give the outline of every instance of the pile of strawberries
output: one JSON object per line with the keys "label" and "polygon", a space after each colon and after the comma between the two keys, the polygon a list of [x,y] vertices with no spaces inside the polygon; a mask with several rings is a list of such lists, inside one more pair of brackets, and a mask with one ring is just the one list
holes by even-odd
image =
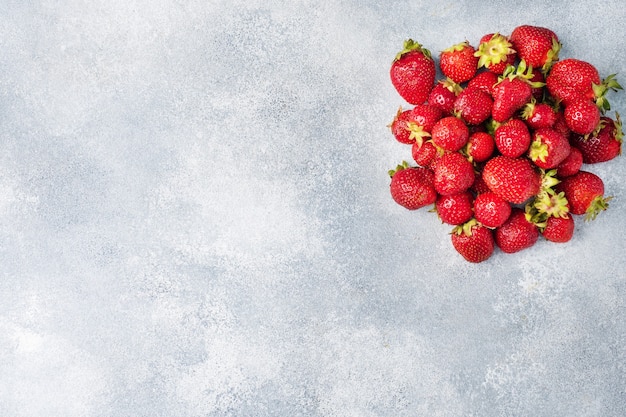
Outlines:
{"label": "pile of strawberries", "polygon": [[[416,165],[404,162],[389,172],[391,197],[400,205],[410,210],[432,205],[441,221],[454,226],[450,235],[453,246],[467,261],[477,263],[488,259],[497,247],[504,253],[518,252],[535,244],[540,236],[552,242],[568,242],[574,234],[574,215],[584,215],[586,220],[593,219],[609,206],[602,179],[597,175],[584,169],[584,165],[610,161],[621,153],[622,131],[619,113],[609,118],[610,105],[606,97],[608,92],[623,89],[612,74],[601,80],[598,70],[590,63],[573,58],[559,59],[561,44],[556,34],[548,28],[524,25],[515,28],[509,36],[493,33],[483,36],[475,49],[467,40],[442,51],[437,65],[429,51],[409,38],[394,60],[390,70],[392,85],[411,108],[400,108],[389,126],[396,140],[411,147],[411,155]],[[436,64],[444,78],[436,81]]]}

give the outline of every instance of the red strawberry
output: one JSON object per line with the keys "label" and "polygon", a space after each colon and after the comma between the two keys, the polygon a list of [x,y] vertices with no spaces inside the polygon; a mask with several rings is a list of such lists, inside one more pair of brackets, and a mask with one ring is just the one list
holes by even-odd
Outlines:
{"label": "red strawberry", "polygon": [[597,127],[600,121],[601,114],[598,108],[593,101],[585,99],[578,99],[567,104],[564,111],[564,117],[568,127],[572,132],[584,135],[592,133]]}
{"label": "red strawberry", "polygon": [[474,203],[474,215],[477,221],[487,227],[493,228],[501,226],[508,218],[511,213],[511,205],[506,201],[493,192],[485,192],[476,196]]}
{"label": "red strawberry", "polygon": [[405,144],[411,144],[415,140],[410,138],[411,133],[408,126],[408,123],[412,110],[404,110],[400,107],[392,122],[388,126],[391,130],[393,135],[398,142]]}
{"label": "red strawberry", "polygon": [[511,33],[509,39],[517,53],[518,57],[534,68],[540,68],[547,70],[553,62],[557,61],[559,52],[561,47],[558,37],[552,30],[542,27],[527,25],[523,25],[515,28]]}
{"label": "red strawberry", "polygon": [[546,85],[551,95],[566,104],[579,99],[593,100],[595,96],[593,85],[599,85],[601,82],[599,74],[596,68],[591,64],[587,62],[572,58],[568,58],[558,62],[553,65],[546,79]]}
{"label": "red strawberry", "polygon": [[553,129],[558,131],[565,136],[568,137],[570,136],[571,132],[570,128],[569,128],[565,119],[564,112],[563,110],[560,110],[556,112],[556,118],[555,122],[552,127]]}
{"label": "red strawberry", "polygon": [[441,80],[436,83],[429,95],[428,99],[428,103],[441,109],[444,114],[452,114],[455,98],[462,90],[461,86],[450,79]]}
{"label": "red strawberry", "polygon": [[448,48],[441,52],[440,56],[439,65],[442,72],[445,76],[457,83],[461,83],[470,80],[475,74],[477,70],[478,57],[474,57],[475,49],[466,41]]}
{"label": "red strawberry", "polygon": [[451,234],[451,239],[454,249],[468,261],[474,263],[479,263],[488,259],[492,254],[495,248],[493,235],[491,230],[479,224],[474,220],[471,220],[464,225],[455,227]]}
{"label": "red strawberry", "polygon": [[469,130],[466,124],[461,120],[453,116],[449,116],[441,119],[433,126],[431,133],[432,140],[434,144],[444,150],[455,152],[461,149],[467,142],[469,138]]}
{"label": "red strawberry", "polygon": [[494,101],[492,113],[493,120],[497,122],[504,122],[515,114],[515,112],[521,108],[530,101],[533,96],[533,87],[541,86],[541,83],[537,84],[529,80],[534,76],[531,68],[526,66],[526,62],[522,61],[517,68],[512,67],[508,67],[503,76],[502,80],[493,87],[493,97]]}
{"label": "red strawberry", "polygon": [[594,131],[592,135],[573,135],[570,139],[572,144],[581,151],[583,162],[589,164],[604,162],[611,160],[621,154],[621,147],[623,136],[621,121],[619,114],[616,113],[616,119],[614,120],[608,117],[601,117],[599,128]]}
{"label": "red strawberry", "polygon": [[454,114],[460,117],[471,125],[479,125],[489,118],[491,114],[493,103],[491,95],[478,88],[465,88],[457,97],[454,103]]}
{"label": "red strawberry", "polygon": [[480,40],[480,43],[475,54],[479,59],[478,63],[478,67],[484,67],[488,69],[493,73],[498,74],[502,74],[508,65],[513,65],[517,56],[516,51],[512,49],[512,45],[507,37],[497,33],[484,35]]}
{"label": "red strawberry", "polygon": [[426,137],[430,137],[430,134],[434,125],[442,116],[442,111],[437,107],[427,104],[418,104],[413,108],[408,117],[407,127],[410,133],[409,140],[421,143]]}
{"label": "red strawberry", "polygon": [[570,152],[568,156],[558,165],[556,175],[559,178],[564,178],[573,175],[579,171],[583,163],[583,156],[580,150],[574,147],[570,147]]}
{"label": "red strawberry", "polygon": [[478,162],[483,162],[490,158],[495,149],[495,144],[494,139],[488,132],[475,132],[470,135],[468,142],[465,148],[465,154],[469,157],[471,161]]}
{"label": "red strawberry", "polygon": [[531,102],[527,103],[522,110],[521,117],[531,129],[549,128],[553,126],[556,121],[556,113],[550,105],[542,102],[536,102],[536,100],[531,100]]}
{"label": "red strawberry", "polygon": [[550,217],[546,220],[545,227],[541,228],[541,233],[546,240],[558,243],[564,243],[570,241],[573,236],[575,225],[573,216],[569,215],[565,215],[565,217]]}
{"label": "red strawberry", "polygon": [[495,229],[494,235],[496,244],[504,253],[514,253],[530,247],[534,245],[538,239],[539,235],[539,230],[534,224],[527,219],[526,214],[521,208],[514,207],[507,221],[501,226]]}
{"label": "red strawberry", "polygon": [[428,140],[421,143],[414,142],[412,146],[412,156],[415,161],[418,165],[432,169],[434,161],[438,158],[438,153],[437,148],[433,145],[432,141]]}
{"label": "red strawberry", "polygon": [[541,184],[541,177],[535,170],[529,160],[525,158],[511,158],[504,156],[496,156],[488,161],[484,167],[482,176],[489,189],[507,201],[514,204],[521,204],[539,192]]}
{"label": "red strawberry", "polygon": [[423,48],[420,44],[409,39],[404,42],[404,48],[396,56],[391,66],[390,75],[392,84],[403,99],[412,104],[420,104],[426,101],[433,87],[436,73],[435,64],[428,50]]}
{"label": "red strawberry", "polygon": [[531,142],[531,135],[525,123],[519,119],[513,118],[496,127],[494,134],[495,145],[501,154],[510,158],[516,158],[526,153]]}
{"label": "red strawberry", "polygon": [[473,88],[477,88],[491,95],[493,94],[493,88],[498,82],[498,75],[493,72],[489,71],[484,71],[479,73],[469,81],[466,88],[468,89]]}
{"label": "red strawberry", "polygon": [[463,192],[451,195],[439,195],[435,203],[435,208],[438,215],[442,222],[453,225],[458,225],[469,221],[473,215],[472,205],[473,201],[473,195],[468,191]]}
{"label": "red strawberry", "polygon": [[535,131],[532,136],[532,141],[528,153],[529,158],[540,168],[547,169],[555,168],[570,154],[570,145],[567,137],[556,131],[550,128],[542,128]]}
{"label": "red strawberry", "polygon": [[434,186],[436,191],[442,195],[450,195],[460,193],[467,190],[473,184],[475,176],[473,165],[461,154],[457,152],[451,152],[440,157],[434,167]]}
{"label": "red strawberry", "polygon": [[557,192],[563,192],[569,204],[569,209],[572,214],[580,215],[585,214],[585,220],[594,220],[598,214],[608,208],[608,201],[613,197],[604,197],[604,184],[601,178],[595,174],[585,171],[580,171],[574,175],[564,178],[555,188]]}
{"label": "red strawberry", "polygon": [[391,177],[390,190],[392,197],[396,203],[410,210],[415,210],[435,202],[437,197],[437,194],[434,188],[434,173],[429,169],[417,167],[410,167],[406,164],[396,166],[396,170],[388,171]]}

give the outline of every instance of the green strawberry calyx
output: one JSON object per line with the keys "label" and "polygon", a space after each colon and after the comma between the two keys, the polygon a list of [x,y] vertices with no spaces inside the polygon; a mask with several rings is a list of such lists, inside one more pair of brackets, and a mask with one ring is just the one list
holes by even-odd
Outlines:
{"label": "green strawberry calyx", "polygon": [[451,234],[461,235],[463,234],[466,236],[472,236],[472,231],[474,227],[479,225],[478,221],[476,219],[472,218],[472,219],[465,223],[461,225],[456,226],[452,229]]}
{"label": "green strawberry calyx", "polygon": [[466,41],[458,43],[443,50],[442,52],[450,53],[455,52],[461,51],[465,49],[470,46],[469,41],[466,40]]}
{"label": "green strawberry calyx", "polygon": [[501,76],[496,84],[502,82],[503,80],[508,78],[511,81],[516,78],[518,78],[526,82],[533,88],[540,88],[546,85],[545,82],[531,81],[534,76],[533,67],[529,65],[522,59],[517,66],[512,65],[508,65]]}
{"label": "green strawberry calyx", "polygon": [[559,54],[562,46],[560,42],[554,37],[552,39],[552,45],[551,49],[547,52],[545,62],[542,67],[542,71],[545,75],[549,71],[554,62],[559,61]]}
{"label": "green strawberry calyx", "polygon": [[569,211],[569,203],[563,192],[556,193],[555,191],[549,190],[541,193],[536,197],[533,203],[534,207],[537,211],[537,213],[546,217],[556,217],[567,218]]}
{"label": "green strawberry calyx", "polygon": [[407,130],[410,132],[409,139],[414,140],[417,144],[420,149],[425,138],[432,137],[430,133],[424,130],[423,126],[415,122],[407,122]]}
{"label": "green strawberry calyx", "polygon": [[609,201],[613,198],[612,196],[606,197],[602,195],[597,195],[591,202],[585,213],[585,221],[595,220],[598,214],[605,210],[609,208]]}
{"label": "green strawberry calyx", "polygon": [[536,135],[536,139],[531,143],[529,153],[530,158],[534,162],[538,160],[545,163],[547,158],[549,154],[549,148],[547,144],[543,142],[540,135]]}
{"label": "green strawberry calyx", "polygon": [[403,49],[394,57],[394,62],[399,60],[405,55],[412,52],[421,52],[426,58],[432,59],[430,51],[417,42],[409,38],[410,39],[405,40],[403,45]]}
{"label": "green strawberry calyx", "polygon": [[475,57],[479,57],[478,68],[483,67],[489,68],[490,66],[498,64],[506,60],[507,56],[516,52],[512,47],[512,45],[506,37],[496,32],[488,41],[480,44],[477,50],[474,54]]}
{"label": "green strawberry calyx", "polygon": [[389,176],[392,177],[398,172],[411,167],[409,165],[406,161],[402,161],[402,163],[397,165],[395,169],[392,169],[388,171]]}
{"label": "green strawberry calyx", "polygon": [[603,79],[600,84],[592,84],[592,88],[594,93],[595,99],[596,104],[603,113],[611,109],[610,104],[606,97],[607,91],[614,91],[623,90],[623,88],[618,82],[615,78],[617,74],[612,74]]}

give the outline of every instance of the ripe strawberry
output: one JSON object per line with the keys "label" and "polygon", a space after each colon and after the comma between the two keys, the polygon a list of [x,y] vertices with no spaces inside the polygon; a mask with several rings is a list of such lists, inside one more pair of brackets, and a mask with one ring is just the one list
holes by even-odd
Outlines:
{"label": "ripe strawberry", "polygon": [[453,225],[458,225],[469,221],[473,215],[472,204],[473,206],[473,196],[468,190],[463,192],[451,195],[439,195],[435,203],[435,209],[442,222]]}
{"label": "ripe strawberry", "polygon": [[423,142],[424,138],[430,137],[433,125],[442,117],[442,111],[438,108],[428,104],[417,104],[411,111],[408,117],[407,128],[410,132],[409,136],[409,140],[418,142],[419,143]]}
{"label": "ripe strawberry", "polygon": [[593,100],[602,111],[610,110],[610,104],[606,97],[607,92],[621,90],[622,88],[615,78],[615,74],[611,74],[601,81],[598,70],[591,64],[585,61],[572,58],[568,58],[555,64],[551,70],[546,80],[547,87],[550,94],[567,105],[571,102],[581,99]]}
{"label": "ripe strawberry", "polygon": [[441,80],[436,83],[429,95],[428,99],[428,103],[436,107],[440,108],[445,115],[452,115],[454,104],[456,97],[462,90],[461,86],[450,79]]}
{"label": "ripe strawberry", "polygon": [[582,166],[583,162],[583,156],[580,150],[575,147],[571,146],[569,155],[558,165],[556,175],[559,178],[564,178],[575,174],[579,171]]}
{"label": "ripe strawberry", "polygon": [[542,102],[537,102],[534,99],[525,105],[521,113],[521,117],[531,129],[550,128],[553,126],[556,121],[556,113],[550,105]]}
{"label": "ripe strawberry", "polygon": [[434,174],[432,170],[418,167],[410,167],[405,163],[402,165],[398,165],[395,170],[390,170],[389,174],[391,177],[390,190],[392,197],[396,203],[410,210],[415,210],[435,202],[437,197],[437,194],[434,188]]}
{"label": "ripe strawberry", "polygon": [[493,88],[498,82],[498,75],[493,72],[489,71],[483,71],[474,76],[471,80],[468,81],[466,89],[477,88],[491,95],[493,94]]}
{"label": "ripe strawberry", "polygon": [[390,73],[391,82],[401,97],[411,104],[423,104],[428,98],[429,94],[433,88],[436,72],[435,64],[428,50],[424,48],[418,43],[408,38],[404,43],[403,50],[397,54],[391,66]]}
{"label": "ripe strawberry", "polygon": [[559,52],[561,47],[558,37],[552,30],[542,27],[527,25],[523,25],[515,28],[510,35],[509,39],[517,53],[518,57],[534,68],[548,69],[552,63],[557,61]]}
{"label": "ripe strawberry", "polygon": [[442,72],[445,76],[457,83],[465,82],[471,79],[477,71],[478,57],[474,57],[475,49],[466,41],[450,47],[441,52],[440,56],[439,65]]}
{"label": "ripe strawberry", "polygon": [[530,102],[533,95],[533,87],[539,87],[542,83],[535,83],[529,80],[534,76],[531,67],[527,67],[526,63],[523,60],[516,68],[509,66],[503,75],[501,81],[493,87],[493,97],[494,101],[492,113],[492,118],[497,122],[503,122],[513,116],[516,111],[523,107],[526,103]]}
{"label": "ripe strawberry", "polygon": [[512,45],[507,37],[498,33],[484,35],[481,39],[477,50],[474,55],[479,58],[478,63],[478,67],[484,67],[493,73],[498,74],[502,74],[508,65],[513,65],[517,56],[516,51],[512,49]]}
{"label": "ripe strawberry", "polygon": [[623,137],[620,115],[616,113],[616,119],[614,120],[608,117],[601,117],[599,128],[594,131],[592,135],[572,135],[570,139],[573,146],[579,149],[582,155],[582,162],[590,164],[609,161],[621,154],[621,148]]}
{"label": "ripe strawberry", "polygon": [[569,203],[569,209],[572,214],[580,215],[585,214],[585,220],[594,220],[598,214],[608,208],[608,201],[613,197],[604,197],[604,184],[601,178],[595,174],[585,171],[580,171],[574,175],[564,178],[555,188],[557,192],[563,192],[565,197]]}
{"label": "ripe strawberry", "polygon": [[488,161],[484,167],[482,176],[489,189],[507,201],[514,204],[521,204],[539,192],[541,184],[541,177],[535,170],[531,162],[525,158],[511,158],[504,156],[496,156]]}
{"label": "ripe strawberry", "polygon": [[598,108],[593,101],[585,99],[580,99],[567,104],[564,111],[564,117],[568,127],[572,132],[584,135],[592,133],[597,127],[600,121],[601,114]]}
{"label": "ripe strawberry", "polygon": [[453,116],[447,116],[436,122],[432,129],[431,134],[432,140],[435,145],[444,150],[455,152],[461,149],[467,142],[469,138],[469,130],[466,124],[461,120]]}
{"label": "ripe strawberry", "polygon": [[539,230],[535,225],[527,219],[526,214],[521,208],[514,207],[507,221],[501,226],[495,229],[494,237],[497,246],[505,253],[515,253],[534,245],[538,239],[539,235]]}
{"label": "ripe strawberry", "polygon": [[400,107],[392,122],[387,126],[390,128],[393,135],[398,142],[405,144],[410,144],[414,142],[414,140],[410,138],[411,133],[408,126],[408,122],[411,114],[412,109],[404,110]]}
{"label": "ripe strawberry", "polygon": [[540,229],[542,235],[546,240],[557,243],[564,243],[570,241],[573,236],[575,227],[574,218],[570,215],[565,215],[565,217],[549,217],[546,221],[544,227]]}
{"label": "ripe strawberry", "polygon": [[556,168],[570,153],[570,145],[567,137],[556,131],[550,128],[542,128],[535,131],[532,136],[532,141],[528,152],[528,156],[539,168],[546,169]]}
{"label": "ripe strawberry", "polygon": [[501,154],[510,158],[516,158],[524,154],[528,149],[531,142],[531,135],[525,123],[519,119],[513,118],[496,127],[494,134],[495,145]]}
{"label": "ripe strawberry", "polygon": [[474,201],[474,215],[475,219],[486,227],[495,228],[500,226],[507,220],[511,213],[511,205],[506,201],[493,192],[487,192],[477,195]]}
{"label": "ripe strawberry", "polygon": [[464,149],[465,154],[470,158],[470,161],[477,162],[483,162],[489,159],[495,150],[495,145],[494,138],[488,133],[479,131],[471,134],[467,144]]}
{"label": "ripe strawberry", "polygon": [[474,181],[475,176],[473,166],[463,155],[457,152],[453,152],[445,154],[439,158],[434,167],[434,187],[437,192],[442,195],[450,195],[460,193],[467,190],[471,186]]}
{"label": "ripe strawberry", "polygon": [[461,118],[471,125],[479,125],[489,118],[491,114],[493,103],[491,95],[477,88],[465,88],[457,97],[454,103],[454,114]]}
{"label": "ripe strawberry", "polygon": [[428,140],[429,141],[423,141],[420,145],[417,141],[413,143],[412,148],[412,156],[415,162],[420,166],[433,169],[433,162],[437,159],[438,155],[437,148],[433,145],[432,141]]}
{"label": "ripe strawberry", "polygon": [[470,188],[470,189],[474,194],[478,195],[487,192],[491,192],[491,191],[485,182],[482,176],[482,170],[478,169],[480,170],[475,170],[475,178],[474,182]]}
{"label": "ripe strawberry", "polygon": [[454,248],[466,260],[473,263],[479,263],[488,259],[492,254],[495,248],[493,234],[491,230],[479,224],[474,219],[453,229],[451,235],[451,240]]}

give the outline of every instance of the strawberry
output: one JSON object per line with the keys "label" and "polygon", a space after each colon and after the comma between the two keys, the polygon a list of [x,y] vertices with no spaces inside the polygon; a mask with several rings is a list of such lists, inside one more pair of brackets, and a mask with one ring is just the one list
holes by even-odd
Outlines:
{"label": "strawberry", "polygon": [[397,112],[392,122],[387,126],[390,128],[393,135],[398,142],[405,144],[411,144],[415,140],[410,138],[411,134],[408,125],[409,120],[412,110],[403,110],[401,106]]}
{"label": "strawberry", "polygon": [[575,147],[571,146],[569,155],[559,164],[556,170],[556,176],[559,178],[564,178],[573,175],[579,171],[583,163],[583,156],[580,150]]}
{"label": "strawberry", "polygon": [[454,249],[466,260],[473,263],[479,263],[488,259],[492,254],[495,248],[493,234],[491,230],[477,223],[475,219],[470,221],[453,229],[451,235],[451,239]]}
{"label": "strawberry", "polygon": [[549,69],[552,63],[557,61],[561,45],[557,36],[552,30],[542,27],[527,25],[522,25],[515,28],[510,34],[509,39],[513,46],[513,48],[517,53],[518,57],[529,65],[535,68]]}
{"label": "strawberry", "polygon": [[434,174],[432,170],[426,168],[414,167],[409,167],[405,162],[401,165],[398,165],[395,170],[390,170],[389,174],[391,177],[390,190],[393,200],[400,205],[410,210],[415,210],[435,202],[437,197],[437,194],[434,188]]}
{"label": "strawberry", "polygon": [[498,82],[498,75],[490,71],[485,71],[478,73],[475,77],[468,81],[466,89],[477,88],[483,91],[493,97],[493,88]]}
{"label": "strawberry", "polygon": [[580,60],[572,58],[568,58],[558,62],[553,65],[546,79],[546,85],[548,90],[552,96],[566,104],[572,101],[580,99],[594,100],[595,96],[593,86],[601,84],[600,76],[596,68],[590,63]]}
{"label": "strawberry", "polygon": [[496,245],[505,253],[515,253],[534,245],[538,239],[539,233],[537,226],[528,220],[525,211],[517,207],[513,207],[510,215],[506,222],[501,226],[495,229],[494,237]]}
{"label": "strawberry", "polygon": [[567,137],[569,137],[571,133],[571,131],[567,124],[566,119],[565,121],[564,111],[561,109],[556,112],[556,118],[555,122],[552,127],[555,130]]}
{"label": "strawberry", "polygon": [[429,95],[428,99],[428,103],[441,109],[444,114],[451,115],[453,111],[454,103],[456,97],[462,90],[461,86],[450,79],[441,80],[436,83]]}
{"label": "strawberry", "polygon": [[474,213],[475,219],[486,227],[495,228],[500,226],[507,220],[511,213],[511,205],[506,201],[496,194],[492,192],[486,192],[477,195],[474,201]]}
{"label": "strawberry", "polygon": [[391,66],[390,73],[391,82],[402,98],[411,104],[421,104],[426,101],[433,87],[436,73],[435,64],[429,51],[416,42],[411,39],[404,41],[404,49],[397,54]]}
{"label": "strawberry", "polygon": [[557,243],[564,243],[570,241],[572,238],[574,233],[575,225],[573,216],[569,215],[565,215],[565,217],[549,217],[546,221],[544,227],[540,228],[540,231],[542,235],[546,240]]}
{"label": "strawberry", "polygon": [[475,176],[473,165],[461,154],[457,152],[454,152],[445,154],[439,158],[434,167],[434,187],[437,192],[442,195],[450,195],[460,193],[467,190],[473,184]]}
{"label": "strawberry", "polygon": [[465,154],[470,158],[470,161],[477,162],[483,162],[490,158],[495,149],[495,145],[494,138],[489,133],[480,131],[470,134],[468,142],[464,149]]}
{"label": "strawberry", "polygon": [[489,118],[491,115],[493,101],[490,94],[478,88],[465,88],[456,98],[453,108],[454,114],[464,120],[471,125],[479,125]]}
{"label": "strawberry", "polygon": [[478,63],[478,67],[485,67],[491,72],[497,74],[502,74],[508,65],[513,65],[517,56],[516,51],[512,49],[512,45],[507,37],[498,33],[484,35],[481,39],[478,48],[474,55],[479,58]]}
{"label": "strawberry", "polygon": [[555,188],[557,192],[563,192],[569,204],[569,209],[572,214],[580,215],[585,214],[585,220],[594,220],[598,214],[608,208],[608,202],[613,197],[604,197],[604,184],[601,178],[595,174],[587,171],[580,171],[574,175],[564,178]]}
{"label": "strawberry", "polygon": [[533,99],[523,107],[521,114],[521,117],[531,129],[549,128],[553,126],[556,121],[556,113],[552,107],[546,103],[538,102],[534,99]]}
{"label": "strawberry", "polygon": [[532,136],[532,141],[528,152],[528,156],[538,168],[547,169],[555,168],[570,154],[570,145],[567,137],[557,131],[550,128],[542,128],[535,131]]}
{"label": "strawberry", "polygon": [[510,158],[516,158],[526,153],[531,142],[531,135],[525,123],[519,119],[513,118],[498,126],[496,128],[494,132],[494,139],[496,147],[501,154]]}
{"label": "strawberry", "polygon": [[545,88],[545,77],[542,71],[534,67],[530,72],[530,76],[528,79],[531,84],[532,97],[536,100],[540,101],[543,100]]}
{"label": "strawberry", "polygon": [[573,146],[579,149],[582,155],[582,160],[584,163],[591,164],[609,161],[621,154],[621,146],[623,138],[622,126],[620,117],[617,112],[615,120],[605,116],[601,117],[599,128],[594,131],[592,135],[572,135],[570,139]]}
{"label": "strawberry", "polygon": [[466,124],[461,120],[453,116],[447,116],[436,122],[431,131],[431,137],[434,144],[443,150],[455,152],[461,149],[467,142],[469,138],[469,130]]}
{"label": "strawberry", "polygon": [[478,57],[474,56],[475,50],[467,41],[451,46],[440,53],[439,65],[442,73],[447,77],[457,83],[465,82],[471,79],[476,73],[478,64]]}
{"label": "strawberry", "polygon": [[439,195],[435,203],[435,210],[443,223],[454,225],[458,225],[467,222],[472,218],[473,214],[472,205],[473,207],[473,196],[468,190],[460,193],[449,195]]}
{"label": "strawberry", "polygon": [[485,182],[492,192],[498,195],[506,201],[515,204],[521,204],[539,192],[541,184],[541,177],[535,170],[529,160],[525,158],[511,158],[504,156],[496,156],[488,161],[485,165],[482,175]]}
{"label": "strawberry", "polygon": [[564,117],[568,127],[572,132],[584,135],[592,133],[597,127],[600,121],[601,116],[600,111],[593,101],[585,99],[580,99],[568,103],[564,110]]}
{"label": "strawberry", "polygon": [[480,170],[475,170],[475,178],[474,182],[470,188],[471,191],[476,195],[491,191],[485,182],[482,176],[482,170],[478,169]]}
{"label": "strawberry", "polygon": [[534,87],[539,87],[543,84],[530,81],[533,76],[532,68],[527,66],[525,62],[521,61],[517,68],[509,66],[498,83],[493,88],[493,97],[494,101],[492,113],[493,120],[497,122],[503,122],[513,116],[515,112],[532,100]]}
{"label": "strawberry", "polygon": [[412,146],[412,156],[414,160],[418,165],[432,169],[434,161],[438,158],[438,153],[437,148],[433,144],[431,140],[420,142],[415,141]]}
{"label": "strawberry", "polygon": [[437,107],[427,104],[417,104],[411,111],[408,117],[407,129],[410,131],[409,140],[421,143],[424,138],[430,137],[430,134],[434,125],[442,116],[442,111]]}

